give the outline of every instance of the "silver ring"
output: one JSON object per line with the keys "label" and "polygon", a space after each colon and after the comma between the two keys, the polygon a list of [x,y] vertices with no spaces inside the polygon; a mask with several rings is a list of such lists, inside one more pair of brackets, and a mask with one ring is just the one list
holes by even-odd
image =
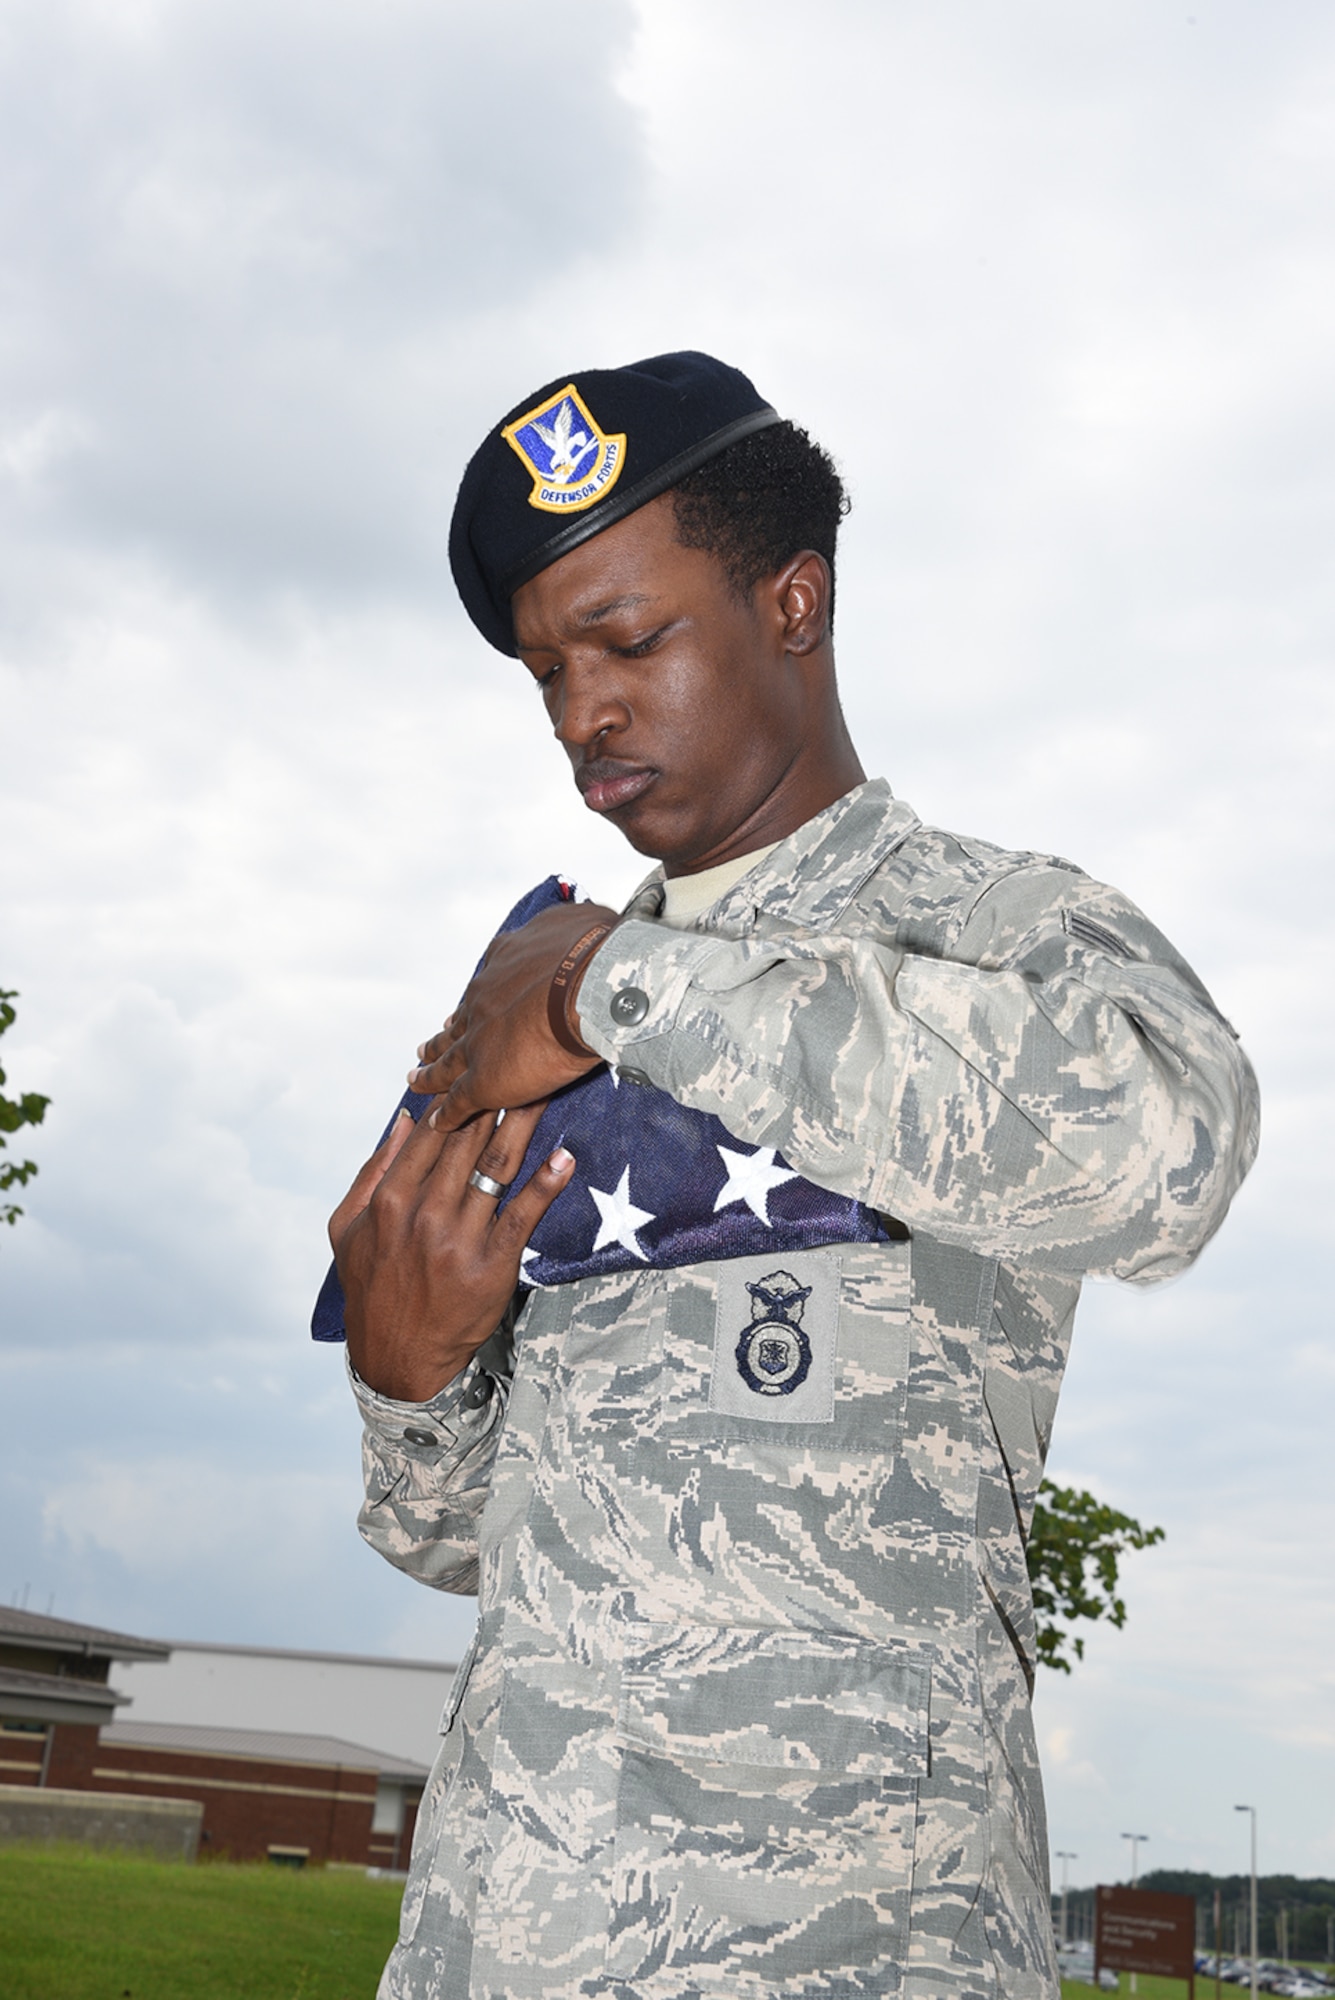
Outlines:
{"label": "silver ring", "polygon": [[502,1183],[475,1169],[468,1175],[468,1185],[476,1189],[485,1196],[496,1199],[503,1197],[508,1191],[510,1183]]}

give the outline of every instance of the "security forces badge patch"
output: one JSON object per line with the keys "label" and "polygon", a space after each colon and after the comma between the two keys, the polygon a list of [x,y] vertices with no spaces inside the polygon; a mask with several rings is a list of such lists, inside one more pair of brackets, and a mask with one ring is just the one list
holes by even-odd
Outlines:
{"label": "security forces badge patch", "polygon": [[734,1259],[719,1266],[714,1362],[708,1402],[712,1411],[774,1423],[828,1423],[833,1419],[841,1264],[829,1251],[787,1252],[781,1265],[772,1257]]}
{"label": "security forces badge patch", "polygon": [[558,514],[583,509],[606,494],[619,478],[627,456],[625,434],[603,434],[572,382],[503,429],[502,435],[526,466],[535,481],[527,502],[533,507]]}
{"label": "security forces badge patch", "polygon": [[745,1287],[752,1300],[752,1322],[743,1330],[735,1351],[738,1372],[748,1389],[767,1397],[793,1394],[809,1376],[812,1358],[810,1343],[800,1323],[805,1303],[811,1297],[812,1286],[801,1287],[788,1271],[780,1269]]}

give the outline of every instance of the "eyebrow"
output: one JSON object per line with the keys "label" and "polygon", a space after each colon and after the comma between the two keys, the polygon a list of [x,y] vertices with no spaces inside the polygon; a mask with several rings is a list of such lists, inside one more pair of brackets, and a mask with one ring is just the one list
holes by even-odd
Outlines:
{"label": "eyebrow", "polygon": [[631,593],[616,597],[576,615],[575,623],[581,628],[587,628],[600,622],[606,617],[620,610],[640,607],[652,601],[648,595]]}

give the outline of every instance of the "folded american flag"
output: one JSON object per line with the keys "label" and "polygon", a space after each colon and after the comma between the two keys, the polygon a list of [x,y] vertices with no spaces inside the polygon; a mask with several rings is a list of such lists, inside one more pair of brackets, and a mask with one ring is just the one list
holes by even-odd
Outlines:
{"label": "folded american flag", "polygon": [[[773,1148],[757,1148],[735,1138],[715,1116],[683,1106],[658,1088],[622,1080],[604,1065],[555,1094],[538,1124],[512,1188],[517,1191],[544,1158],[563,1143],[577,1160],[575,1175],[538,1224],[522,1259],[520,1285],[539,1288],[632,1268],[665,1268],[838,1243],[887,1240],[894,1232],[874,1210],[816,1186],[791,1170]],[[344,1295],[332,1264],[313,1311],[311,1330],[314,1340],[344,1340]],[[573,886],[554,874],[519,901],[497,934],[517,929],[544,908],[575,899]],[[382,1145],[401,1108],[418,1120],[432,1102],[428,1095],[406,1090],[381,1139]]]}

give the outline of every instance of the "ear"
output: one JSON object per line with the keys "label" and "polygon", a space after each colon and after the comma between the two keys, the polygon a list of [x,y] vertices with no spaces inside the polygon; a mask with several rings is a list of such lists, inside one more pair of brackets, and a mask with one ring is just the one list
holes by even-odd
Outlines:
{"label": "ear", "polygon": [[775,597],[783,618],[783,637],[786,652],[800,656],[815,652],[828,638],[831,591],[830,573],[825,558],[813,551],[805,551],[791,559],[773,580]]}

